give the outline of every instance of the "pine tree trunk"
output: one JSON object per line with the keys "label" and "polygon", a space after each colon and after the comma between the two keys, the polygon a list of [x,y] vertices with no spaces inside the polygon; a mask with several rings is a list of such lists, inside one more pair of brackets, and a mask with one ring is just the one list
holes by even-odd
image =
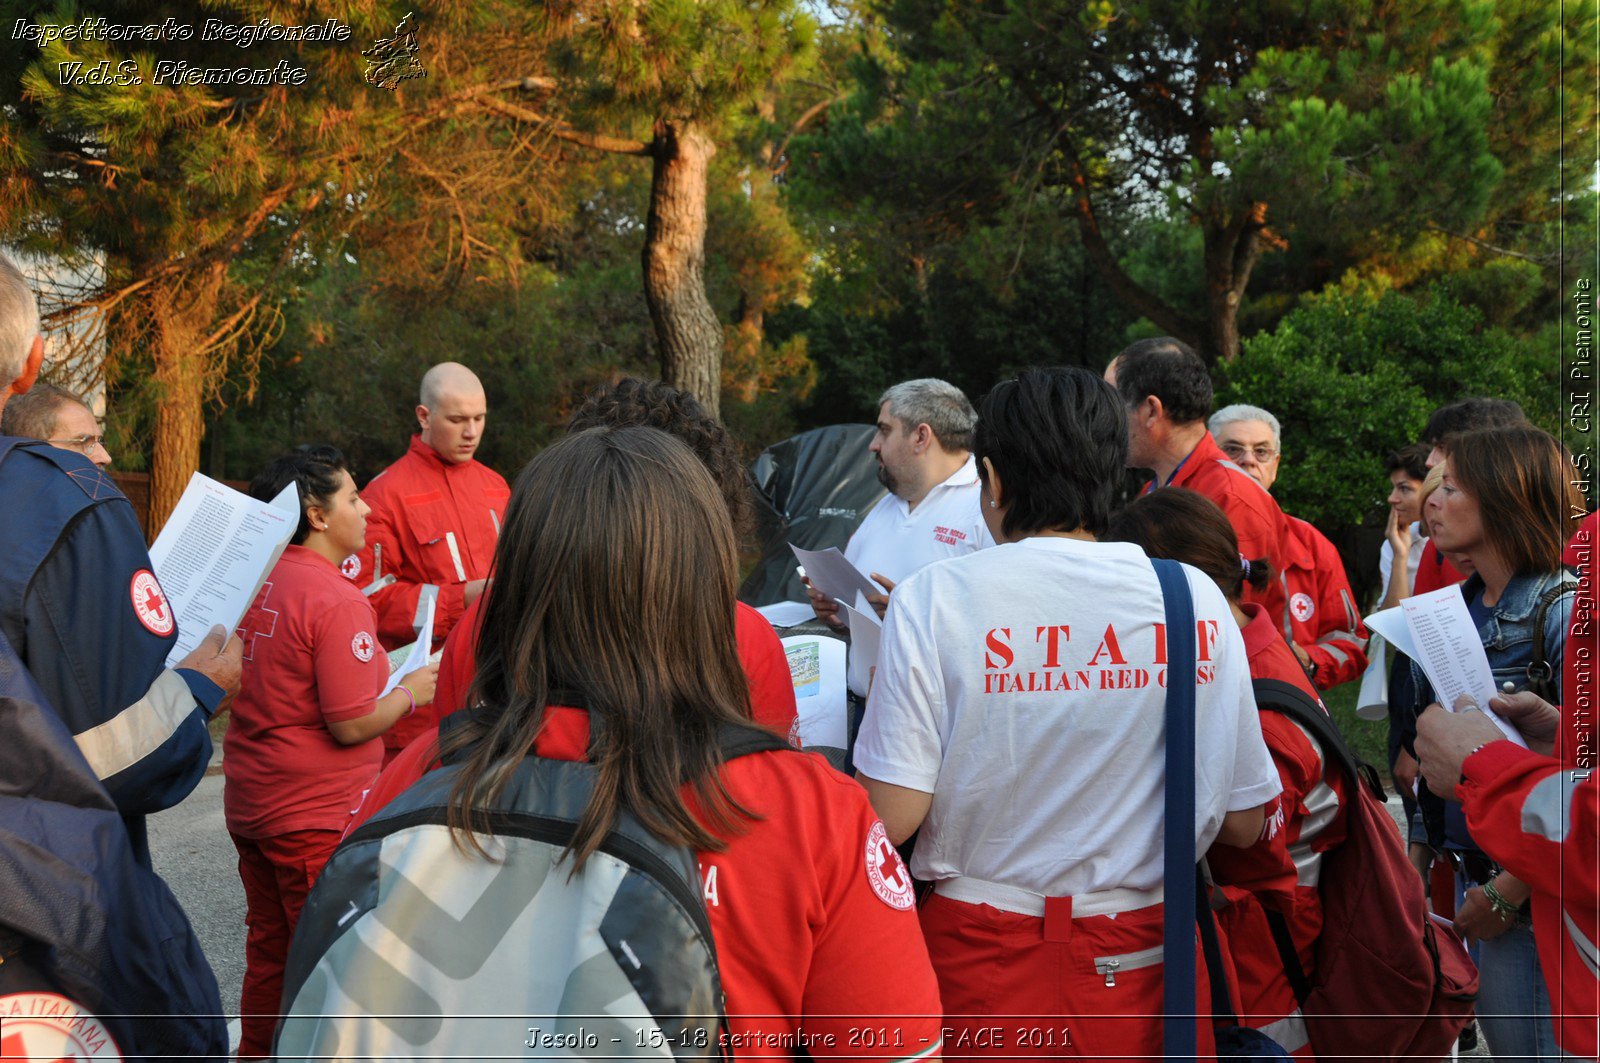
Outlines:
{"label": "pine tree trunk", "polygon": [[654,166],[643,263],[645,295],[657,337],[664,381],[694,395],[712,416],[720,416],[721,364],[724,333],[705,291],[704,275],[708,166],[716,145],[693,123],[665,121],[658,123],[652,146]]}
{"label": "pine tree trunk", "polygon": [[151,300],[150,336],[154,353],[157,403],[153,436],[148,533],[153,540],[174,509],[194,472],[198,470],[204,427],[204,402],[210,358],[202,346],[215,316],[219,278],[209,277],[191,282],[193,289],[164,291]]}

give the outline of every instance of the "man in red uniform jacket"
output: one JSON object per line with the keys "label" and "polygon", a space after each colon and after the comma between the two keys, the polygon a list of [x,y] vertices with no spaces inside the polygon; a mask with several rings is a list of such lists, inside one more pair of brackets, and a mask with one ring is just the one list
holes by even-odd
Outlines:
{"label": "man in red uniform jacket", "polygon": [[377,614],[379,641],[389,650],[413,643],[420,597],[430,585],[438,591],[432,640],[436,649],[485,586],[510,490],[503,477],[473,459],[484,432],[486,413],[485,392],[475,373],[456,362],[436,364],[423,376],[416,414],[420,429],[405,455],[369,483],[361,495],[370,507],[366,549],[343,562],[342,573],[368,592]]}
{"label": "man in red uniform jacket", "polygon": [[[1153,470],[1156,478],[1147,490],[1167,486],[1188,488],[1205,496],[1221,508],[1233,526],[1242,554],[1250,560],[1267,559],[1276,575],[1286,567],[1282,537],[1285,518],[1269,492],[1225,456],[1208,431],[1205,420],[1212,408],[1213,386],[1203,359],[1179,339],[1165,337],[1134,342],[1113,359],[1105,371],[1105,380],[1118,390],[1128,408],[1129,467]],[[1247,588],[1245,600],[1263,604],[1279,630],[1285,630],[1286,597],[1281,583],[1275,579],[1260,594]]]}
{"label": "man in red uniform jacket", "polygon": [[[1367,665],[1366,648],[1369,637],[1358,612],[1341,556],[1330,540],[1308,522],[1286,514],[1282,538],[1285,557],[1285,568],[1273,574],[1282,584],[1287,603],[1286,623],[1280,631],[1318,689],[1325,690],[1360,677]],[[1208,423],[1213,436],[1225,455],[1270,492],[1279,472],[1282,451],[1280,423],[1272,413],[1259,407],[1235,404],[1213,413]]]}
{"label": "man in red uniform jacket", "polygon": [[1480,839],[1489,855],[1532,888],[1535,941],[1551,1001],[1556,1039],[1565,1052],[1593,1060],[1600,1048],[1600,862],[1600,776],[1595,775],[1596,664],[1600,651],[1592,538],[1580,532],[1570,548],[1581,578],[1564,657],[1564,710],[1554,709],[1529,692],[1491,698],[1490,707],[1514,724],[1530,744],[1525,750],[1506,740],[1492,722],[1476,711],[1450,713],[1432,705],[1417,720],[1416,746],[1423,774],[1436,794],[1454,793],[1461,802],[1474,838]]}

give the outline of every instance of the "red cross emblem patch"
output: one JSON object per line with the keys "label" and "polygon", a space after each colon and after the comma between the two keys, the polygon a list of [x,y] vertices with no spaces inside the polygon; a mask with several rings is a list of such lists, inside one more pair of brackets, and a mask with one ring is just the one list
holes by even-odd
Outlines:
{"label": "red cross emblem patch", "polygon": [[148,569],[141,569],[133,575],[130,586],[130,596],[136,616],[145,628],[157,637],[165,637],[172,634],[176,626],[171,606],[153,573]]}
{"label": "red cross emblem patch", "polygon": [[1309,621],[1315,612],[1315,604],[1311,596],[1303,592],[1297,592],[1291,598],[1289,604],[1290,610],[1295,619],[1303,623]]}
{"label": "red cross emblem patch", "polygon": [[364,663],[371,661],[375,651],[375,640],[369,632],[361,631],[354,636],[351,643],[351,649],[354,656],[360,661]]}
{"label": "red cross emblem patch", "polygon": [[345,558],[340,566],[340,571],[345,578],[353,580],[360,574],[361,566],[359,555],[353,554]]}
{"label": "red cross emblem patch", "polygon": [[915,905],[915,897],[911,877],[894,846],[888,840],[885,828],[881,821],[875,821],[867,837],[865,848],[865,863],[868,879],[878,898],[891,907],[900,910],[909,910]]}
{"label": "red cross emblem patch", "polygon": [[0,1058],[79,1063],[91,1060],[123,1060],[120,1050],[99,1019],[68,999],[51,993],[21,993],[0,997],[0,1019],[4,1024],[0,1042]]}

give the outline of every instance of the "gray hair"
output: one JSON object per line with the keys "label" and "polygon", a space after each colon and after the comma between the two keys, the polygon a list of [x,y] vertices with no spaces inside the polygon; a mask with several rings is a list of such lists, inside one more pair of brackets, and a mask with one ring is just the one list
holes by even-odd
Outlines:
{"label": "gray hair", "polygon": [[1281,450],[1281,428],[1279,420],[1270,412],[1260,407],[1244,404],[1233,404],[1218,410],[1210,416],[1207,429],[1214,434],[1221,428],[1229,424],[1245,421],[1260,421],[1268,425],[1272,434],[1274,447]]}
{"label": "gray hair", "polygon": [[951,452],[971,449],[977,414],[967,397],[960,389],[949,383],[935,378],[922,378],[899,383],[889,388],[879,397],[879,405],[888,404],[888,412],[911,429],[926,422],[944,450]]}
{"label": "gray hair", "polygon": [[0,387],[9,385],[22,375],[35,338],[40,335],[40,320],[35,296],[21,272],[6,256],[0,254]]}
{"label": "gray hair", "polygon": [[87,403],[76,393],[44,381],[37,381],[27,393],[10,397],[0,414],[0,435],[34,439],[47,440],[55,434],[59,411],[70,403],[89,409]]}

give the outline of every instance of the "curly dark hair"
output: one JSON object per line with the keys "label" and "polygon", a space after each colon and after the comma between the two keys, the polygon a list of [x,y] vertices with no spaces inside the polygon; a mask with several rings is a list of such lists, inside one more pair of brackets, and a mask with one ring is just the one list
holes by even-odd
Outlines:
{"label": "curly dark hair", "polygon": [[754,522],[748,474],[726,429],[689,393],[664,383],[628,376],[606,383],[590,393],[568,422],[569,435],[594,427],[648,426],[666,432],[686,444],[711,473],[724,500],[736,535],[743,538],[753,531]]}

